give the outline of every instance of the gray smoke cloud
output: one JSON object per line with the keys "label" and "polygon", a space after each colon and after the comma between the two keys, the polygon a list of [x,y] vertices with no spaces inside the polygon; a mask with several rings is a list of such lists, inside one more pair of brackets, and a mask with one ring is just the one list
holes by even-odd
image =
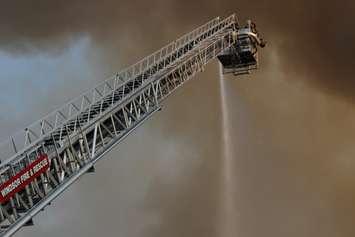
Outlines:
{"label": "gray smoke cloud", "polygon": [[[241,22],[249,18],[253,19],[269,44],[261,53],[261,69],[254,74],[239,78],[226,77],[233,144],[234,158],[231,167],[234,193],[230,194],[236,205],[234,212],[235,232],[229,235],[246,237],[261,236],[269,237],[298,236],[354,237],[353,223],[355,212],[353,202],[355,195],[354,128],[355,112],[353,106],[354,98],[354,46],[353,15],[355,3],[346,0],[338,3],[327,1],[228,1],[174,1],[170,0],[148,1],[41,1],[3,1],[0,10],[0,49],[16,57],[27,55],[46,54],[56,58],[82,37],[90,37],[93,52],[88,57],[92,58],[96,75],[112,72],[140,58],[217,15],[226,16],[236,11]],[[88,175],[71,188],[35,219],[35,229],[21,229],[18,236],[194,236],[220,236],[220,203],[226,198],[221,196],[223,164],[221,141],[219,86],[217,65],[213,64],[166,102],[162,111],[110,154],[108,160],[98,163],[96,175]],[[67,91],[68,87],[82,87],[76,71],[75,76],[68,72],[66,78],[55,78],[68,83],[72,79],[76,82],[55,92],[58,97],[73,97],[77,90]],[[34,117],[39,110],[40,105],[33,105],[26,113]],[[28,75],[29,82],[35,80],[36,75]],[[50,99],[43,106],[50,108]],[[9,122],[3,126],[12,126]]]}
{"label": "gray smoke cloud", "polygon": [[[271,44],[278,48],[283,57],[282,64],[284,70],[291,74],[295,72],[299,75],[300,71],[305,75],[309,75],[304,81],[322,89],[341,96],[353,101],[354,80],[350,80],[355,63],[353,55],[355,34],[352,14],[355,9],[355,4],[349,0],[344,0],[337,4],[332,1],[293,1],[289,2],[277,0],[267,1],[185,1],[114,1],[110,0],[96,1],[47,1],[5,1],[0,11],[0,48],[16,53],[31,52],[38,50],[45,50],[51,52],[59,51],[76,38],[84,34],[88,34],[102,47],[112,54],[110,59],[117,63],[117,52],[121,55],[129,55],[126,63],[130,63],[142,56],[142,52],[149,52],[176,36],[172,32],[184,32],[197,24],[217,15],[227,15],[236,11],[240,19],[253,18]],[[130,47],[120,47],[127,44]]]}

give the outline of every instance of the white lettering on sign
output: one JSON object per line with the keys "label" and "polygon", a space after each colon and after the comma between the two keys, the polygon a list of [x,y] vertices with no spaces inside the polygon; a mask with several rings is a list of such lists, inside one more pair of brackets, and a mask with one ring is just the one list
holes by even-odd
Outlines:
{"label": "white lettering on sign", "polygon": [[1,194],[4,196],[8,195],[7,194],[11,192],[16,188],[20,186],[21,182],[20,178],[15,179],[11,184],[10,184],[1,191]]}
{"label": "white lettering on sign", "polygon": [[43,160],[34,166],[32,170],[33,170],[33,173],[36,173],[48,164],[48,161],[45,159]]}
{"label": "white lettering on sign", "polygon": [[11,197],[17,192],[18,192],[31,182],[42,173],[46,171],[47,168],[48,170],[49,165],[49,161],[47,155],[41,155],[38,159],[25,168],[9,180],[4,183],[0,186],[0,203],[3,203]]}

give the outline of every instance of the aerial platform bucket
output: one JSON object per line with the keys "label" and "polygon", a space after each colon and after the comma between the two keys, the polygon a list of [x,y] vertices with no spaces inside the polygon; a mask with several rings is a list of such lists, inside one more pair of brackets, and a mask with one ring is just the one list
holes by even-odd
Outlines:
{"label": "aerial platform bucket", "polygon": [[258,56],[257,52],[258,46],[264,47],[266,43],[260,37],[257,32],[254,24],[248,21],[248,25],[233,32],[231,36],[234,42],[231,47],[228,48],[221,52],[217,57],[223,66],[223,73],[226,74],[233,73],[234,75],[249,74],[251,70],[258,69]]}

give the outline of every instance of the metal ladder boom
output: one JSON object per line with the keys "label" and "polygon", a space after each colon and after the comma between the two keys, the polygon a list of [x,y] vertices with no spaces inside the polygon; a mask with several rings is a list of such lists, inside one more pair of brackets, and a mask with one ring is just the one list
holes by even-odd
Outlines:
{"label": "metal ladder boom", "polygon": [[28,183],[19,191],[0,204],[0,236],[10,236],[23,226],[31,223],[34,216],[48,205],[59,195],[82,175],[92,170],[95,163],[146,120],[159,110],[163,100],[190,79],[198,72],[203,70],[206,64],[215,58],[223,51],[233,45],[232,32],[238,25],[236,16],[232,15],[224,19],[216,18],[177,40],[125,70],[108,79],[93,89],[81,95],[64,106],[26,128],[1,145],[0,183],[4,185],[37,161],[39,156],[45,154],[49,160],[48,168]]}

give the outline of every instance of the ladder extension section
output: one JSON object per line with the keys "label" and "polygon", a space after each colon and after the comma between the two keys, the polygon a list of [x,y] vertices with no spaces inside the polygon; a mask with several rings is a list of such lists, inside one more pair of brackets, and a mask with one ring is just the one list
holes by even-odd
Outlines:
{"label": "ladder extension section", "polygon": [[42,210],[75,181],[82,175],[93,170],[93,165],[136,128],[160,109],[161,102],[174,91],[194,76],[197,72],[202,71],[205,65],[233,44],[232,30],[239,27],[236,16],[232,15],[224,19],[216,18],[140,61],[127,69],[106,80],[93,89],[83,94],[62,107],[16,134],[0,146],[0,236],[10,236],[23,226],[32,224],[32,217]]}

